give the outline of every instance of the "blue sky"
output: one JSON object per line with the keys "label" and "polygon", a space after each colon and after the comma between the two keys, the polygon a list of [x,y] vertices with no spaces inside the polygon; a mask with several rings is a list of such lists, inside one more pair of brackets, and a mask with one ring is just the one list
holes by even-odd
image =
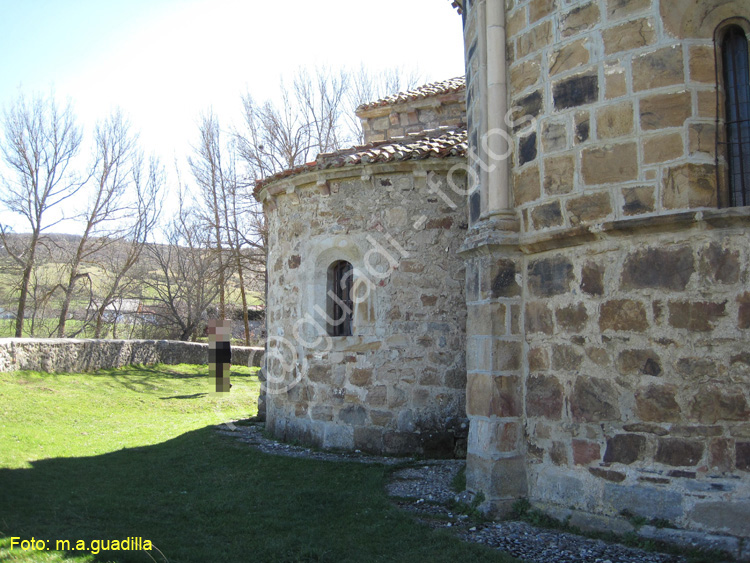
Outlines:
{"label": "blue sky", "polygon": [[333,68],[363,65],[377,69],[401,66],[418,69],[427,82],[464,74],[460,17],[447,0],[151,0],[0,0],[0,105],[6,106],[17,94],[19,85],[27,93],[53,90],[60,99],[70,98],[82,123],[89,126],[119,105],[141,133],[144,144],[168,162],[175,156],[182,157],[195,133],[199,113],[211,106],[227,125],[239,112],[241,92],[249,91],[257,100],[275,96],[281,74],[291,75],[299,66],[327,65]]}

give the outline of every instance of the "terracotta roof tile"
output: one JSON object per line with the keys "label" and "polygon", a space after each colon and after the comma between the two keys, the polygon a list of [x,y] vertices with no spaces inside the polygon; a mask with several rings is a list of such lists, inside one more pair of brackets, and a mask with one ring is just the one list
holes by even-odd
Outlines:
{"label": "terracotta roof tile", "polygon": [[315,161],[298,167],[286,170],[259,181],[255,185],[254,194],[258,194],[263,187],[272,182],[316,169],[320,170],[365,164],[382,163],[433,158],[464,157],[468,148],[466,130],[461,128],[440,127],[442,128],[425,131],[410,135],[371,143],[331,153],[320,154]]}
{"label": "terracotta roof tile", "polygon": [[465,89],[465,77],[462,76],[421,86],[412,90],[392,95],[373,102],[367,103],[359,106],[356,111],[359,112],[379,107],[388,106],[404,103],[446,94],[450,93],[459,92]]}

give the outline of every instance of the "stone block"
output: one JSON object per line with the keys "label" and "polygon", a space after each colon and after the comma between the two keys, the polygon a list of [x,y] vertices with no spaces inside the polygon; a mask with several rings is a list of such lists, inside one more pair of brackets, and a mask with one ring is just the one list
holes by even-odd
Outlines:
{"label": "stone block", "polygon": [[575,347],[568,344],[555,344],[552,348],[552,369],[558,372],[561,371],[574,371],[579,369],[583,359],[583,355],[575,349]]}
{"label": "stone block", "polygon": [[726,313],[726,302],[719,303],[707,302],[670,301],[668,305],[669,309],[669,323],[673,328],[687,329],[691,331],[706,332],[713,330],[715,325]]}
{"label": "stone block", "polygon": [[582,267],[581,280],[581,290],[588,295],[598,296],[603,295],[604,291],[604,283],[603,283],[605,268],[603,265],[592,262],[588,262]]}
{"label": "stone block", "polygon": [[540,375],[528,377],[526,385],[526,416],[531,417],[539,416],[552,420],[560,420],[562,414],[563,398],[563,388],[559,380],[553,376],[548,376]]}
{"label": "stone block", "polygon": [[716,137],[716,126],[712,123],[690,123],[688,133],[688,151],[690,155],[706,156],[714,158],[716,153],[715,147]]}
{"label": "stone block", "polygon": [[525,326],[527,334],[542,333],[549,335],[554,334],[554,327],[552,313],[545,301],[532,301],[526,303],[525,310]]}
{"label": "stone block", "polygon": [[307,378],[312,382],[320,383],[324,383],[330,382],[332,375],[331,366],[326,364],[313,364],[307,371]]}
{"label": "stone block", "polygon": [[547,119],[542,122],[542,133],[541,138],[543,150],[546,153],[562,150],[568,148],[567,139],[567,130],[565,121],[554,119]]}
{"label": "stone block", "polygon": [[643,458],[646,447],[646,437],[638,434],[618,434],[608,439],[603,460],[606,463],[619,463],[629,465]]}
{"label": "stone block", "polygon": [[662,203],[666,209],[705,207],[715,207],[717,199],[715,166],[711,164],[685,164],[669,168],[665,177],[662,196]]}
{"label": "stone block", "polygon": [[622,210],[624,215],[631,216],[653,212],[655,208],[655,203],[654,188],[647,186],[641,186],[630,188],[623,188],[621,193],[624,202]]}
{"label": "stone block", "polygon": [[730,472],[734,464],[732,459],[730,441],[724,438],[714,438],[709,445],[709,468],[714,471],[725,472]]}
{"label": "stone block", "polygon": [[527,163],[532,162],[537,158],[537,136],[535,132],[526,136],[519,138],[518,145],[518,157],[519,165],[522,166]]}
{"label": "stone block", "polygon": [[687,119],[692,115],[692,105],[690,93],[683,91],[678,93],[657,94],[641,98],[639,105],[641,130],[646,131],[682,126]]}
{"label": "stone block", "polygon": [[637,532],[638,536],[642,538],[676,545],[689,546],[707,551],[723,551],[732,554],[738,553],[739,549],[739,539],[721,535],[708,534],[700,532],[667,528],[659,528],[647,525],[640,528]]}
{"label": "stone block", "polygon": [[635,92],[684,83],[683,59],[681,45],[674,45],[665,47],[652,52],[643,54],[634,58],[632,62],[633,74],[633,87]]}
{"label": "stone block", "polygon": [[707,387],[702,387],[693,397],[690,414],[693,419],[703,423],[712,424],[722,421],[744,421],[750,419],[750,412],[742,390],[721,388],[712,385]]}
{"label": "stone block", "polygon": [[596,25],[600,19],[600,11],[597,2],[590,2],[581,6],[577,7],[562,15],[560,19],[560,27],[562,37],[569,37],[590,29]]}
{"label": "stone block", "polygon": [[531,212],[531,218],[533,222],[534,228],[540,230],[545,228],[549,228],[563,225],[563,218],[559,201],[556,200],[549,203],[539,205],[533,208]]}
{"label": "stone block", "polygon": [[559,327],[568,332],[577,333],[583,331],[587,324],[589,317],[585,305],[582,303],[573,304],[557,309],[555,316]]}
{"label": "stone block", "polygon": [[528,118],[538,117],[543,112],[543,97],[541,91],[537,90],[513,102],[514,132],[526,125]]}
{"label": "stone block", "polygon": [[541,77],[541,56],[510,65],[510,75],[511,85],[514,92],[520,92],[538,83]]}
{"label": "stone block", "polygon": [[738,328],[742,329],[746,329],[750,328],[750,292],[746,292],[736,298],[739,305],[738,310]]}
{"label": "stone block", "polygon": [[661,360],[658,354],[652,349],[626,349],[621,352],[618,357],[618,369],[622,375],[630,375],[634,374],[643,375],[658,376],[662,374]]}
{"label": "stone block", "polygon": [[702,249],[700,253],[700,272],[707,279],[713,282],[732,284],[739,282],[740,269],[739,251],[726,249],[718,242],[711,242]]}
{"label": "stone block", "polygon": [[564,442],[554,441],[549,451],[550,459],[554,465],[561,466],[565,466],[569,465],[567,447]]}
{"label": "stone block", "polygon": [[549,369],[550,364],[548,354],[546,348],[541,347],[537,348],[531,348],[528,353],[528,357],[529,371],[532,373]]}
{"label": "stone block", "polygon": [[565,293],[569,291],[570,285],[574,278],[573,270],[573,266],[569,259],[564,256],[554,256],[552,257],[531,261],[528,266],[527,277],[527,281],[528,287],[532,294],[541,297],[549,297]]}
{"label": "stone block", "polygon": [[650,18],[634,19],[607,29],[602,32],[602,36],[604,44],[605,54],[609,55],[620,52],[633,50],[653,44],[656,40],[656,31],[653,23]]}
{"label": "stone block", "polygon": [[606,12],[609,21],[626,17],[647,10],[651,7],[651,0],[607,0]]}
{"label": "stone block", "polygon": [[516,262],[510,259],[500,258],[490,264],[486,271],[486,277],[483,277],[482,284],[482,294],[491,298],[514,297],[521,294],[521,288],[516,281],[517,267]]}
{"label": "stone block", "polygon": [[587,73],[563,79],[553,84],[553,94],[554,106],[556,110],[568,109],[595,102],[598,100],[599,91],[598,78],[596,74]]}
{"label": "stone block", "polygon": [[619,513],[626,510],[633,514],[649,518],[661,518],[674,521],[680,518],[683,513],[681,494],[675,491],[649,487],[642,485],[633,486],[609,484],[604,486],[603,503],[611,508],[614,512]]}
{"label": "stone block", "polygon": [[520,444],[522,426],[515,422],[504,422],[492,420],[475,419],[471,421],[468,438],[468,453],[489,457],[495,457],[499,454],[517,451]]}
{"label": "stone block", "polygon": [[555,0],[532,0],[529,4],[529,20],[531,24],[553,13],[555,9]]}
{"label": "stone block", "polygon": [[593,475],[600,478],[613,482],[617,483],[622,482],[626,479],[626,475],[620,472],[601,468],[597,467],[589,467],[588,471]]}
{"label": "stone block", "polygon": [[605,347],[592,346],[587,348],[586,351],[587,357],[595,364],[600,367],[610,367],[611,363],[611,359]]}
{"label": "stone block", "polygon": [[736,458],[735,465],[737,469],[746,472],[750,472],[750,442],[737,442],[735,445]]}
{"label": "stone block", "polygon": [[328,423],[323,426],[323,433],[321,445],[324,449],[342,449],[349,450],[353,449],[354,441],[354,430],[353,426]]}
{"label": "stone block", "polygon": [[699,463],[703,456],[704,450],[704,444],[700,441],[677,438],[665,438],[658,439],[657,451],[654,459],[657,463],[661,463],[672,466],[695,466]]}
{"label": "stone block", "polygon": [[602,191],[582,196],[570,199],[566,202],[566,208],[571,226],[576,226],[582,223],[588,223],[602,220],[612,213],[612,207],[610,201],[610,196],[608,191]]}
{"label": "stone block", "polygon": [[526,9],[523,7],[507,14],[506,19],[506,31],[508,37],[514,37],[518,35],[520,31],[527,26]]}
{"label": "stone block", "polygon": [[626,290],[650,288],[666,289],[678,291],[685,290],[695,269],[692,248],[688,246],[680,246],[676,247],[661,247],[641,249],[630,253],[627,257],[623,266],[620,284],[621,288]]}
{"label": "stone block", "polygon": [[467,489],[474,492],[483,492],[488,500],[503,498],[516,499],[526,496],[528,491],[526,473],[526,465],[523,457],[508,457],[495,460],[469,453],[467,457],[466,473]]}
{"label": "stone block", "polygon": [[566,44],[556,49],[550,53],[548,62],[549,68],[549,75],[553,76],[560,73],[578,68],[589,63],[590,57],[587,38],[583,38]]}
{"label": "stone block", "polygon": [[620,419],[619,399],[617,391],[612,383],[602,378],[580,376],[576,380],[570,399],[570,407],[574,422],[598,422],[610,420],[616,420]]}
{"label": "stone block", "polygon": [[667,134],[647,137],[642,140],[644,164],[653,164],[667,162],[684,156],[684,149],[682,136],[678,133]]}
{"label": "stone block", "polygon": [[410,455],[419,450],[419,440],[417,435],[411,432],[400,432],[392,431],[383,433],[383,448],[385,453],[393,455]]}
{"label": "stone block", "polygon": [[613,68],[609,68],[605,67],[605,99],[609,100],[623,96],[628,93],[628,89],[626,76],[624,68],[619,65]]}
{"label": "stone block", "polygon": [[606,330],[644,332],[648,327],[648,321],[643,303],[631,300],[618,299],[616,300],[610,300],[603,303],[600,310],[599,325],[602,332]]}
{"label": "stone block", "polygon": [[644,421],[661,422],[675,422],[681,420],[681,410],[679,405],[676,400],[677,388],[672,385],[650,385],[646,387],[638,389],[635,394],[636,406],[636,412],[640,419]]}
{"label": "stone block", "polygon": [[535,164],[525,168],[520,172],[514,172],[514,181],[513,190],[515,205],[521,205],[540,198],[541,188],[539,167]]}
{"label": "stone block", "polygon": [[522,343],[518,341],[512,341],[495,339],[492,348],[492,367],[493,371],[515,371],[520,369],[523,353]]}
{"label": "stone block", "polygon": [[368,419],[366,409],[360,405],[348,405],[341,410],[338,415],[338,419],[345,424],[348,424],[352,426],[361,426],[365,425]]}
{"label": "stone block", "polygon": [[689,75],[691,81],[703,83],[714,84],[716,80],[715,55],[713,47],[706,45],[694,45],[689,47]]}
{"label": "stone block", "polygon": [[565,194],[573,190],[575,171],[575,156],[570,154],[552,157],[544,159],[544,190],[547,195],[556,195]]}
{"label": "stone block", "polygon": [[582,174],[584,183],[590,185],[616,183],[636,180],[638,176],[637,148],[635,143],[624,143],[613,145],[608,145],[583,149],[582,158]]}
{"label": "stone block", "polygon": [[584,143],[590,138],[590,116],[588,111],[577,111],[575,115],[575,140],[576,144]]}
{"label": "stone block", "polygon": [[381,428],[358,427],[354,429],[353,437],[354,447],[357,449],[367,452],[379,453],[383,451],[383,434]]}
{"label": "stone block", "polygon": [[598,108],[596,112],[597,136],[600,140],[607,140],[632,134],[634,126],[634,110],[632,102],[622,102]]}
{"label": "stone block", "polygon": [[540,50],[550,44],[553,36],[552,31],[552,22],[548,20],[535,26],[529,31],[518,37],[517,42],[517,58],[520,59],[525,57],[532,53]]}
{"label": "stone block", "polygon": [[362,387],[364,386],[368,386],[372,383],[373,369],[355,368],[352,372],[350,376],[350,383],[353,385]]}
{"label": "stone block", "polygon": [[580,478],[563,473],[563,471],[556,467],[551,466],[542,470],[535,480],[533,489],[535,498],[543,499],[547,502],[561,506],[580,506],[584,503],[587,496],[584,486],[584,481]]}
{"label": "stone block", "polygon": [[572,443],[573,461],[575,465],[588,465],[593,462],[599,461],[601,456],[600,450],[600,446],[598,443],[579,439],[573,439]]}

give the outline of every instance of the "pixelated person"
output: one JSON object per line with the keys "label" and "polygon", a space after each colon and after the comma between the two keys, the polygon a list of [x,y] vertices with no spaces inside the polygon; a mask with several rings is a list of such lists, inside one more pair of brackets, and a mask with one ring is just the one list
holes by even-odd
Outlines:
{"label": "pixelated person", "polygon": [[216,392],[229,392],[231,387],[230,379],[231,363],[231,322],[224,320],[210,320],[208,324],[209,364],[209,372],[215,379]]}

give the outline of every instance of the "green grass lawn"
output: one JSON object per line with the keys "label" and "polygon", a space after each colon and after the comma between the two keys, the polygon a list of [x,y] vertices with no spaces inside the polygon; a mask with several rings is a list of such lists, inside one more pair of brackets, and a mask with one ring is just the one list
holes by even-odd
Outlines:
{"label": "green grass lawn", "polygon": [[[423,527],[392,505],[383,491],[389,470],[383,466],[325,462],[264,455],[233,438],[217,434],[213,425],[254,415],[259,384],[249,368],[234,377],[231,394],[213,394],[206,366],[159,366],[154,368],[134,367],[87,374],[56,375],[21,372],[0,375],[0,561],[106,561],[230,563],[239,562],[513,561],[482,546],[461,543],[450,535]],[[54,551],[56,540],[78,541],[118,540],[135,537],[153,542],[153,551]],[[13,538],[49,541],[50,551],[26,551],[10,546]]]}

